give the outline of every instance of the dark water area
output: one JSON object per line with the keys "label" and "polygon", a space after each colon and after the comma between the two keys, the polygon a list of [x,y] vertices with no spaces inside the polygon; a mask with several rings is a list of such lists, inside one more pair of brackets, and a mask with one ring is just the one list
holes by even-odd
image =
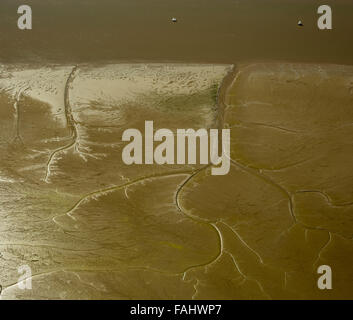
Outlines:
{"label": "dark water area", "polygon": [[[17,29],[17,7],[25,2],[21,0],[2,0],[0,6],[0,62],[40,62],[47,61],[61,63],[65,62],[130,61],[164,61],[228,63],[259,60],[353,64],[353,2],[349,0],[322,1],[313,0],[143,0],[29,0],[24,3],[31,5],[33,12],[33,30],[24,31]],[[324,4],[331,5],[333,16],[333,30],[319,30],[317,26],[317,7]],[[297,20],[303,20],[304,27],[298,27]],[[171,21],[172,16],[178,19],[177,24]]]}

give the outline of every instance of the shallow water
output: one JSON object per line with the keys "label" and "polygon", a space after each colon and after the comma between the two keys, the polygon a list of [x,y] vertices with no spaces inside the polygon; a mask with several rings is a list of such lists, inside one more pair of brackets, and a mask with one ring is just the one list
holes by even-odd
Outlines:
{"label": "shallow water", "polygon": [[[240,61],[261,60],[281,60],[307,62],[323,62],[349,64],[353,64],[353,45],[351,38],[353,31],[353,3],[348,0],[331,0],[323,2],[316,0],[272,0],[268,1],[258,0],[151,0],[147,1],[131,0],[53,0],[49,1],[31,0],[25,2],[32,6],[33,14],[33,30],[26,32],[17,29],[17,7],[23,2],[19,0],[2,0],[0,14],[0,31],[1,61],[33,61],[42,62],[48,60],[55,62],[90,62],[118,60],[139,60],[232,63]],[[317,27],[317,7],[322,4],[332,5],[333,17],[333,30],[320,31]],[[300,28],[296,25],[299,19],[304,22],[304,27]],[[178,17],[178,23],[170,22],[173,16]]]}

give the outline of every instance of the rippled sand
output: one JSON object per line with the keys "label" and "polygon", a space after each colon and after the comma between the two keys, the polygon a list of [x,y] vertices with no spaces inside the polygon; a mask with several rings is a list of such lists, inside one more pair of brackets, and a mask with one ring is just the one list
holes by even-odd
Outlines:
{"label": "rippled sand", "polygon": [[[0,88],[0,220],[0,283],[3,287],[2,298],[77,299],[87,298],[120,299],[191,299],[352,298],[353,177],[351,136],[353,128],[353,66],[272,63],[233,66],[215,65],[142,64],[87,65],[44,67],[1,65]],[[215,128],[219,126],[231,129],[231,170],[227,176],[211,176],[210,168],[194,165],[154,165],[126,166],[121,159],[121,133],[128,128],[138,128],[143,132],[144,120],[153,120],[156,128]],[[329,264],[333,271],[333,290],[322,291],[317,288],[317,266]],[[25,264],[32,268],[32,290],[23,291],[17,288],[18,267]]]}

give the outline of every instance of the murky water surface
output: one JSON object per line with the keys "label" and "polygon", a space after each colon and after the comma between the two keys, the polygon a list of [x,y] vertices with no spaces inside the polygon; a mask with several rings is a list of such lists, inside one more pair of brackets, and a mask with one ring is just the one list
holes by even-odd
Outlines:
{"label": "murky water surface", "polygon": [[[1,48],[0,57],[1,61],[37,61],[50,60],[56,62],[90,62],[118,60],[140,60],[226,63],[254,60],[285,60],[307,62],[353,63],[353,45],[351,39],[353,31],[353,3],[349,0],[329,0],[324,2],[316,0],[179,0],[98,0],[52,0],[48,1],[36,0],[25,1],[33,8],[33,29],[30,33],[17,30],[17,6],[23,3],[19,0],[2,0],[0,14],[0,44]],[[322,4],[331,5],[333,13],[333,31],[320,31],[317,27],[317,9]],[[301,28],[297,26],[298,20],[302,20],[305,25]],[[171,23],[172,16],[178,19],[177,23]]]}

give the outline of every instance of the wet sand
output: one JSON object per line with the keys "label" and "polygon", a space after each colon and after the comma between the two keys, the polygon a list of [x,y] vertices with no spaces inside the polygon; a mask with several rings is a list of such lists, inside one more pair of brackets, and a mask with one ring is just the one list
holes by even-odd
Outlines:
{"label": "wet sand", "polygon": [[[24,298],[101,299],[304,299],[351,298],[352,232],[352,169],[349,161],[352,147],[346,137],[351,135],[353,68],[348,66],[277,63],[271,64],[260,63],[232,66],[157,64],[122,64],[103,66],[80,66],[26,69],[20,66],[2,66],[2,76],[12,80],[2,84],[1,203],[1,243],[3,299]],[[133,127],[142,129],[146,117],[154,120],[158,127],[177,128],[222,127],[231,129],[231,172],[224,176],[211,176],[209,166],[177,165],[125,166],[121,160],[121,135],[124,128]],[[334,290],[318,291],[316,268],[323,263],[335,268]],[[22,291],[17,286],[17,267],[23,264],[31,265],[33,290]],[[215,83],[219,87],[217,100],[213,95]],[[40,82],[43,75],[52,81]]]}
{"label": "wet sand", "polygon": [[[3,75],[12,81],[2,83],[3,122],[9,127],[4,127],[1,157],[2,217],[1,247],[3,276],[1,280],[3,288],[2,298],[19,298],[16,286],[11,286],[17,277],[17,265],[26,261],[33,269],[35,285],[30,298],[79,298],[77,289],[83,272],[93,279],[92,289],[97,288],[98,292],[79,292],[80,298],[122,298],[138,296],[143,292],[138,286],[143,286],[149,277],[156,278],[152,287],[162,282],[160,290],[164,292],[170,281],[180,281],[183,271],[194,265],[205,264],[218,254],[218,236],[212,228],[184,216],[175,204],[175,191],[191,173],[199,169],[200,165],[150,166],[127,166],[122,162],[121,154],[124,144],[121,140],[122,132],[128,128],[138,128],[142,132],[146,117],[154,120],[155,128],[216,127],[217,113],[214,93],[229,70],[230,66],[197,65],[124,64],[96,67],[86,66],[58,67],[27,70],[20,66],[3,66]],[[170,298],[183,296],[185,289],[189,296],[192,291],[192,284],[185,286],[181,283],[182,292],[170,292]],[[150,288],[141,297],[163,297]],[[119,288],[121,275],[125,280],[126,291]],[[113,284],[113,288],[101,290],[107,280]],[[10,127],[14,127],[13,134],[5,135]],[[66,284],[66,289],[60,290],[61,280]],[[68,282],[71,277],[76,278],[73,283]],[[58,108],[51,107],[50,103],[57,104]],[[41,288],[43,283],[51,289]],[[53,281],[52,276],[62,279]],[[13,83],[22,84],[16,88]],[[137,274],[145,276],[140,280]],[[63,272],[65,276],[57,276]]]}

